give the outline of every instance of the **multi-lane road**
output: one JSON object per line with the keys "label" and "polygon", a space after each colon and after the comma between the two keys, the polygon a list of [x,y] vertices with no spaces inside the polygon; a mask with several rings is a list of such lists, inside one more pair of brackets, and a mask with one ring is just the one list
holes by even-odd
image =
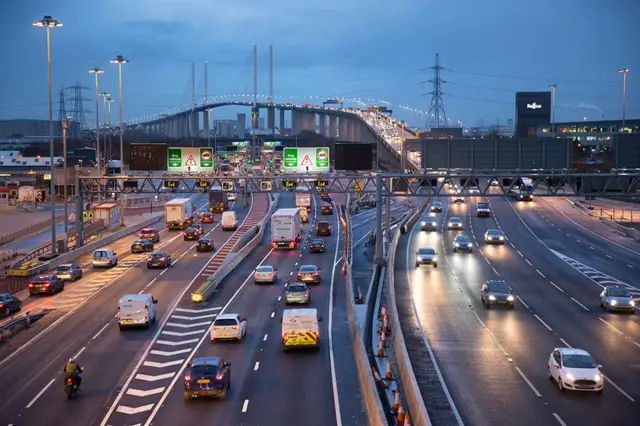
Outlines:
{"label": "multi-lane road", "polygon": [[[598,296],[604,284],[627,285],[636,298],[640,297],[640,245],[630,240],[614,236],[602,225],[576,212],[565,199],[547,200],[537,197],[534,202],[518,202],[511,199],[471,197],[463,204],[453,204],[448,198],[440,198],[444,205],[443,213],[435,213],[439,229],[435,232],[420,231],[420,221],[400,243],[396,257],[395,274],[401,316],[406,314],[404,331],[417,378],[434,424],[598,425],[635,423],[640,415],[640,319],[637,315],[612,314],[601,310]],[[546,362],[555,347],[576,347],[588,350],[602,367],[606,387],[602,394],[561,392],[548,378]],[[480,296],[481,283],[494,279],[507,281],[517,296],[516,309],[484,309]],[[434,247],[438,253],[439,267],[415,267],[415,253],[419,247]],[[453,252],[453,241],[456,235],[469,235],[474,244],[472,253]],[[485,245],[484,234],[487,229],[500,229],[507,239],[504,245]],[[491,218],[477,218],[476,203],[480,201],[490,201],[492,209]],[[447,220],[454,216],[461,217],[463,231],[447,231]],[[429,350],[435,358],[437,368],[429,361]]]}

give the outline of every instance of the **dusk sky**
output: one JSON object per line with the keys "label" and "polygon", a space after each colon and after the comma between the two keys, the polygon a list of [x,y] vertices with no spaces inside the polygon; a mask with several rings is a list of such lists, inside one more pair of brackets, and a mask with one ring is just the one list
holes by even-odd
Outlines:
{"label": "dusk sky", "polygon": [[[109,63],[119,53],[132,62],[124,66],[124,119],[157,113],[191,101],[191,62],[196,64],[196,98],[204,97],[204,60],[209,63],[209,95],[253,93],[252,43],[259,46],[259,93],[268,94],[268,44],[274,44],[274,95],[294,97],[294,102],[306,103],[301,96],[319,96],[309,104],[337,96],[390,102],[395,116],[422,127],[425,118],[400,106],[428,111],[431,85],[420,83],[431,78],[435,54],[439,53],[443,70],[445,112],[454,123],[461,119],[466,124],[506,122],[515,116],[515,91],[545,91],[550,84],[557,84],[557,121],[609,119],[621,118],[622,88],[621,68],[628,68],[627,118],[640,118],[640,0],[536,0],[456,0],[436,2],[425,0],[325,0],[317,3],[288,0],[113,0],[106,2],[71,0],[3,0],[0,5],[3,64],[0,73],[0,118],[47,118],[46,30],[32,26],[32,22],[48,14],[65,25],[52,30],[52,64],[55,120],[60,86],[69,86],[78,81],[87,86],[85,108],[94,109],[94,79],[87,71],[95,65],[103,68],[100,91],[109,91],[114,98],[112,119],[117,116],[118,89],[117,66]],[[237,108],[221,108],[214,112],[214,118],[234,118]]]}

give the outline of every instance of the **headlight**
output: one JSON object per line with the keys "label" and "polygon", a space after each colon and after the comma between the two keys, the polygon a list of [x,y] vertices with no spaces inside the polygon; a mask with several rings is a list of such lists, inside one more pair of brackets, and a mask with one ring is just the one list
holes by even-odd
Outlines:
{"label": "headlight", "polygon": [[507,300],[511,302],[514,301],[514,297],[511,295],[507,297]]}
{"label": "headlight", "polygon": [[460,246],[459,243],[455,243],[455,247],[459,247]]}
{"label": "headlight", "polygon": [[501,236],[500,235],[499,240],[504,240],[504,238],[505,237]]}
{"label": "headlight", "polygon": [[473,244],[472,243],[468,243],[468,247],[471,248],[472,248]]}
{"label": "headlight", "polygon": [[616,300],[612,300],[611,299],[610,304],[613,306],[617,305],[617,301]]}
{"label": "headlight", "polygon": [[495,296],[491,295],[489,296],[489,300],[494,300],[497,298]]}
{"label": "headlight", "polygon": [[421,222],[421,225],[424,226],[426,225],[426,222]]}
{"label": "headlight", "polygon": [[420,256],[417,256],[417,261],[421,261],[424,259]]}
{"label": "headlight", "polygon": [[572,374],[572,373],[569,372],[565,374],[565,376],[568,380],[573,381],[575,380],[575,378]]}
{"label": "headlight", "polygon": [[602,380],[602,376],[600,374],[596,374],[594,377],[594,379],[597,383],[598,382]]}
{"label": "headlight", "polygon": [[633,300],[631,300],[630,303],[631,306],[635,306],[635,301]]}
{"label": "headlight", "polygon": [[453,225],[450,221],[448,224],[448,226],[452,226]]}

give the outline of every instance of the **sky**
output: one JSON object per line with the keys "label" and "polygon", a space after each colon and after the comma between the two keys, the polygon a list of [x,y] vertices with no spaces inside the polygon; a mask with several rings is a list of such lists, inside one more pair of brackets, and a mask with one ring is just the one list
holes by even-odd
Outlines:
{"label": "sky", "polygon": [[[112,121],[118,114],[118,66],[108,62],[119,54],[131,62],[123,66],[123,112],[125,120],[156,114],[191,102],[191,63],[195,64],[196,100],[205,97],[204,62],[208,62],[208,93],[238,100],[237,94],[253,94],[252,44],[258,45],[258,93],[267,95],[269,87],[268,44],[274,48],[274,93],[276,100],[291,96],[294,103],[318,103],[334,97],[358,98],[370,105],[390,102],[393,115],[417,127],[423,126],[431,98],[433,70],[436,52],[441,60],[445,111],[453,125],[504,124],[515,116],[515,91],[549,91],[549,84],[557,84],[556,121],[620,119],[622,115],[623,76],[617,70],[627,67],[627,118],[640,118],[640,0],[534,0],[450,0],[442,3],[425,0],[324,0],[316,3],[293,0],[112,0],[104,3],[89,0],[1,0],[0,6],[3,64],[0,69],[0,118],[48,118],[46,31],[31,24],[48,14],[64,25],[51,30],[52,77],[54,114],[56,120],[60,89],[79,82],[84,85],[85,109],[95,111],[95,79],[88,71],[96,65],[106,71],[99,76],[100,89],[113,95]],[[232,118],[240,109],[226,107],[215,110],[213,118]],[[66,91],[67,109],[71,108],[72,91]],[[86,114],[88,122],[95,123],[95,112]]]}

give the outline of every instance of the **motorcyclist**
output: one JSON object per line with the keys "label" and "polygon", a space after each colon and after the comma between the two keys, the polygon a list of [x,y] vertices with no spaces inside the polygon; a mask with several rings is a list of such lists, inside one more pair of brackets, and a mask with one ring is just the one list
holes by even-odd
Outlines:
{"label": "motorcyclist", "polygon": [[82,379],[79,374],[82,373],[82,369],[78,363],[76,362],[74,358],[70,358],[64,369],[64,373],[66,373],[66,375],[71,377],[78,389],[79,389],[82,381]]}

